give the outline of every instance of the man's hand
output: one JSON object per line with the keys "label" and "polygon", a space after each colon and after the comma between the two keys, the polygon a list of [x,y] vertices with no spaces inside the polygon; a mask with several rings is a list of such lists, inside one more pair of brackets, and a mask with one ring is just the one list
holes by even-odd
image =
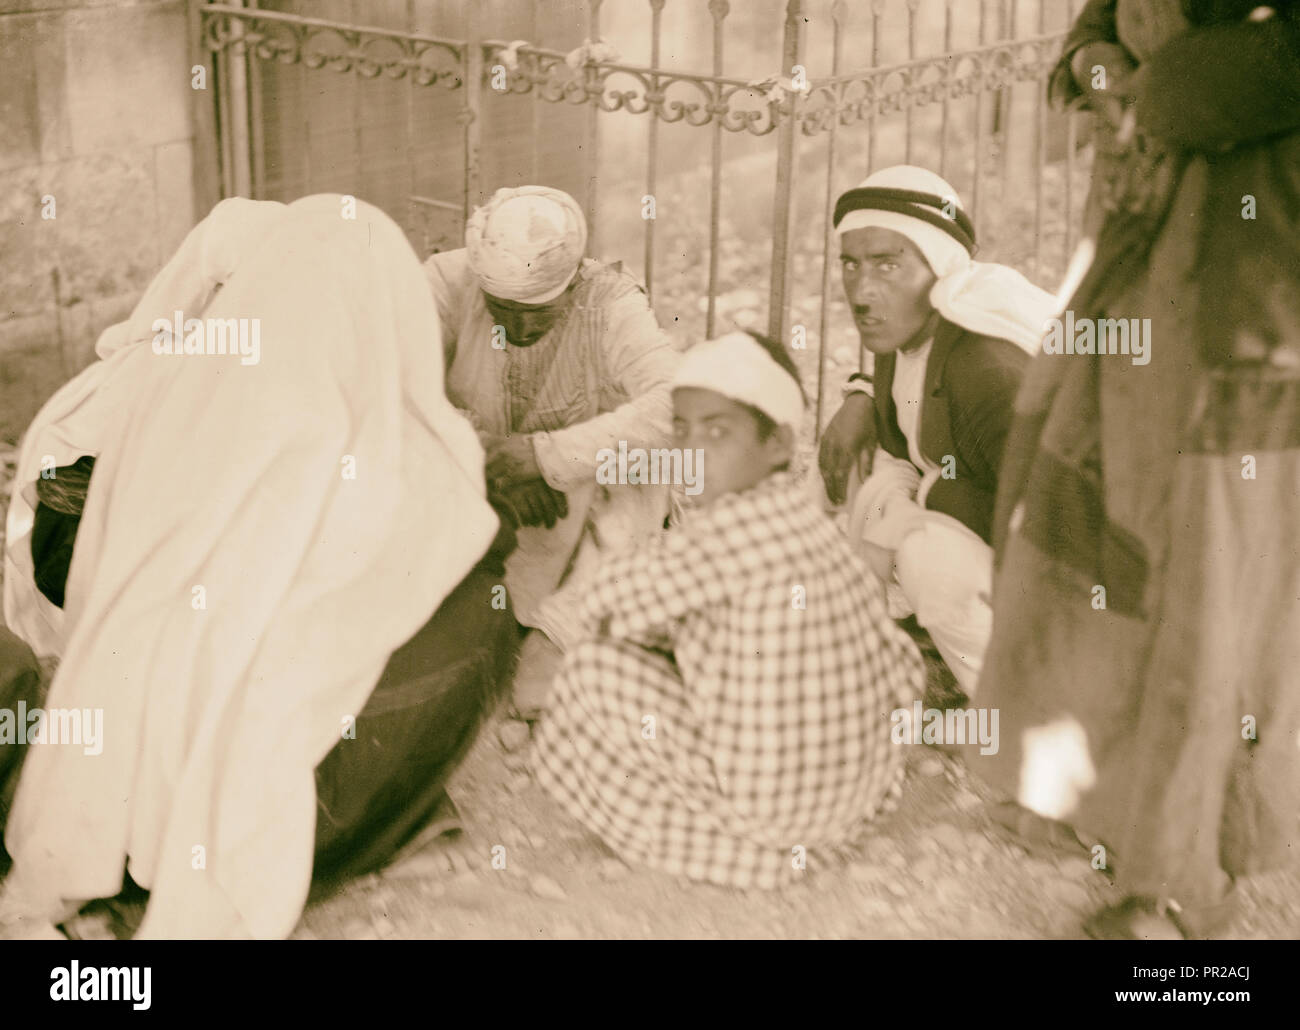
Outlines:
{"label": "man's hand", "polygon": [[494,492],[494,498],[500,502],[500,506],[514,515],[517,527],[530,526],[544,526],[549,529],[568,515],[567,498],[563,493],[553,490],[543,479],[535,478],[507,485]]}
{"label": "man's hand", "polygon": [[514,435],[505,437],[490,437],[485,440],[486,458],[486,474],[489,484],[497,483],[507,485],[541,478],[541,471],[536,460],[531,437],[526,435]]}
{"label": "man's hand", "polygon": [[1131,103],[1130,77],[1137,66],[1129,52],[1118,43],[1096,42],[1078,48],[1071,61],[1071,69],[1076,83],[1086,99],[1087,106],[1101,115],[1110,125],[1113,131],[1119,132],[1126,104]]}
{"label": "man's hand", "polygon": [[871,397],[862,393],[853,393],[847,397],[828,425],[820,443],[819,464],[829,499],[837,505],[844,502],[848,475],[852,465],[864,448],[875,449],[876,436]]}

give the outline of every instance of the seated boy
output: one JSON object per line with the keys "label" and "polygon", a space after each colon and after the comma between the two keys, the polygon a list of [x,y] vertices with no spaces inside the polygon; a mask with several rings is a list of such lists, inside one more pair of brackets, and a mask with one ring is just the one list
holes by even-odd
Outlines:
{"label": "seated boy", "polygon": [[921,695],[923,666],[911,641],[888,617],[881,582],[862,568],[846,541],[788,469],[805,403],[793,363],[779,345],[739,331],[692,347],[685,357],[673,389],[675,443],[703,460],[702,490],[693,509],[649,547],[609,559],[583,598],[580,619],[586,635],[567,652],[537,737],[537,778],[565,809],[625,858],[672,873],[738,887],[774,887],[803,868],[808,852],[846,842],[898,787],[904,753],[890,741],[890,711]]}

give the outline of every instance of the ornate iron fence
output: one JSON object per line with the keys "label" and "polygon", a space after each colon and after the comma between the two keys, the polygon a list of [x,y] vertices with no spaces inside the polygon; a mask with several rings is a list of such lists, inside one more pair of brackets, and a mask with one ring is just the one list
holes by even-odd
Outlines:
{"label": "ornate iron fence", "polygon": [[[1076,5],[1073,0],[962,0],[879,0],[857,3],[786,0],[780,64],[763,80],[724,75],[724,48],[732,5],[724,0],[675,0],[707,9],[712,59],[708,74],[662,66],[664,0],[648,0],[650,63],[624,64],[600,41],[603,0],[587,0],[587,43],[568,52],[511,40],[479,38],[474,4],[466,6],[465,39],[385,27],[362,25],[219,2],[200,7],[201,44],[218,82],[216,136],[224,195],[267,196],[259,90],[249,85],[266,67],[292,66],[442,93],[460,137],[459,155],[440,166],[458,163],[459,196],[432,196],[410,187],[404,211],[393,211],[422,252],[458,245],[464,219],[485,194],[480,162],[484,108],[507,96],[530,95],[543,103],[584,108],[582,160],[589,182],[600,165],[600,117],[646,115],[645,196],[656,196],[661,162],[660,125],[681,123],[711,132],[708,169],[707,305],[703,332],[712,336],[718,319],[724,134],[773,138],[774,152],[768,332],[790,340],[793,269],[801,197],[816,197],[821,262],[817,324],[817,424],[820,428],[824,377],[834,305],[831,217],[834,197],[873,167],[887,138],[908,162],[924,158],[948,179],[958,174],[970,187],[963,191],[981,237],[993,219],[1015,221],[1033,247],[1009,257],[1042,280],[1061,270],[1074,243],[1078,151],[1075,120],[1047,109],[1044,88]],[[810,61],[806,28],[813,13],[830,29],[829,56]],[[649,291],[656,287],[656,219],[644,220],[644,278]],[[869,58],[845,64],[850,29],[870,32]],[[978,5],[978,36],[974,45],[954,46],[958,17],[973,23]],[[802,159],[808,146],[824,147],[825,176],[810,177]],[[920,55],[917,29],[944,40],[940,53]],[[585,199],[593,234],[601,227],[597,191],[589,188]],[[939,126],[918,127],[919,116],[938,112]],[[408,164],[417,138],[411,121],[406,139]],[[1012,172],[1016,132],[1019,136],[1019,175]],[[1023,196],[1010,183],[1025,183],[1033,195]],[[1001,186],[997,205],[989,197],[994,184]],[[301,192],[312,192],[309,168]],[[886,46],[900,59],[881,60]],[[1044,230],[1049,205],[1054,226]],[[884,21],[895,17],[892,37]]]}

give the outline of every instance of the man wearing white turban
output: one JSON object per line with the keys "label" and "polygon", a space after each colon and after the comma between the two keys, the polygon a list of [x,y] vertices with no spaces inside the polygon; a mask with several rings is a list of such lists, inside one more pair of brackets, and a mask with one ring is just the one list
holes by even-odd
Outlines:
{"label": "man wearing white turban", "polygon": [[897,615],[916,614],[967,696],[974,691],[991,628],[990,594],[992,563],[989,535],[1002,447],[1012,419],[1014,398],[1024,369],[1054,311],[1054,299],[1007,266],[973,262],[974,228],[951,184],[924,168],[902,165],[880,170],[840,197],[835,210],[844,287],[863,345],[874,355],[874,373],[851,376],[845,401],[827,428],[819,457],[829,497],[839,503],[859,457],[871,473],[852,498],[849,531],[877,572],[891,584],[891,605]]}
{"label": "man wearing white turban", "polygon": [[501,189],[467,221],[466,248],[433,255],[424,266],[441,318],[448,363],[447,395],[475,424],[486,450],[489,490],[517,515],[519,545],[507,563],[505,585],[521,627],[540,629],[524,641],[515,688],[515,707],[527,714],[537,710],[558,660],[561,631],[548,623],[538,606],[565,580],[593,565],[599,551],[636,544],[662,527],[669,501],[666,487],[597,484],[598,453],[604,448],[671,447],[671,381],[680,356],[659,326],[637,281],[618,267],[583,258],[588,232],[581,208],[569,194],[542,185]]}

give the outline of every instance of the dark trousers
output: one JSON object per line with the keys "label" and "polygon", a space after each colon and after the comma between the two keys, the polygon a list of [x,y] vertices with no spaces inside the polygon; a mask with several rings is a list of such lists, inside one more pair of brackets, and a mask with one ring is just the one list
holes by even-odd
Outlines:
{"label": "dark trousers", "polygon": [[[40,669],[35,656],[26,644],[0,623],[0,708],[15,712],[22,701],[28,710],[43,706],[43,696]],[[23,742],[0,743],[0,877],[6,873],[10,864],[9,858],[3,847],[3,832],[16,790],[23,761],[28,749],[24,737]],[[25,734],[25,727],[16,727],[16,733]]]}
{"label": "dark trousers", "polygon": [[493,587],[502,583],[503,570],[491,554],[463,580],[416,636],[393,654],[372,695],[356,720],[355,739],[341,739],[316,769],[318,803],[314,879],[319,883],[337,881],[379,869],[427,823],[445,799],[445,786],[474,741],[479,728],[505,692],[520,636],[512,611],[492,607]]}

